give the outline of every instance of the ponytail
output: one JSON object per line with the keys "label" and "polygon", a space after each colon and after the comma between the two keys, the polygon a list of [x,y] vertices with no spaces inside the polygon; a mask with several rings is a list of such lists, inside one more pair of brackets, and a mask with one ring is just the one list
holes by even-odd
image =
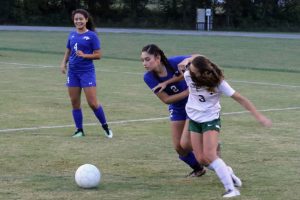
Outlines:
{"label": "ponytail", "polygon": [[167,71],[171,72],[176,75],[177,75],[176,70],[172,67],[164,53],[157,45],[153,44],[149,44],[142,48],[142,52],[146,52],[151,55],[158,56],[162,57],[161,58],[161,61],[164,66],[166,67]]}

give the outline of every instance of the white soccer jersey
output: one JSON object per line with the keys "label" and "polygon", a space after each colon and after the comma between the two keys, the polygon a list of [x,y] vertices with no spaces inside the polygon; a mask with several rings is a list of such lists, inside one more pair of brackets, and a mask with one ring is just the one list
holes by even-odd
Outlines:
{"label": "white soccer jersey", "polygon": [[186,105],[186,111],[189,118],[194,121],[200,123],[214,120],[219,118],[221,109],[220,100],[221,95],[223,94],[227,96],[232,96],[235,92],[235,91],[224,79],[221,83],[215,90],[215,92],[210,92],[205,89],[207,88],[197,88],[193,82],[190,75],[190,73],[188,70],[184,73],[184,77],[187,84],[189,88],[189,94],[188,101]]}

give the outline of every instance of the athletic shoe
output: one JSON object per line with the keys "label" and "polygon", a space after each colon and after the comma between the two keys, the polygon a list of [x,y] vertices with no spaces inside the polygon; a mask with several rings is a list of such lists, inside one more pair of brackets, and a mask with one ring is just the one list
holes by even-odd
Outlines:
{"label": "athletic shoe", "polygon": [[229,166],[227,166],[229,172],[231,176],[235,187],[241,187],[242,185],[242,181],[240,180],[241,179],[237,177],[234,173],[231,167]]}
{"label": "athletic shoe", "polygon": [[233,190],[229,190],[223,194],[223,198],[229,198],[239,196],[240,194],[239,190],[236,189],[236,188]]}
{"label": "athletic shoe", "polygon": [[73,138],[82,137],[86,135],[84,133],[83,130],[78,130],[72,135]]}
{"label": "athletic shoe", "polygon": [[113,131],[112,133],[111,129],[107,128],[109,129],[104,130],[105,135],[106,137],[111,139],[113,136]]}
{"label": "athletic shoe", "polygon": [[194,170],[185,177],[199,177],[203,176],[206,172],[206,169],[204,168],[200,169],[196,169]]}

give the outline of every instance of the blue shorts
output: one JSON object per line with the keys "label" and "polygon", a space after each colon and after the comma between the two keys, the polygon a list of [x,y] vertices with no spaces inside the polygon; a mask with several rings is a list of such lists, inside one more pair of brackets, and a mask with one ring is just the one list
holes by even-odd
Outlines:
{"label": "blue shorts", "polygon": [[96,75],[94,71],[91,71],[87,72],[75,72],[77,73],[72,72],[68,72],[67,79],[67,81],[66,86],[71,87],[78,87],[82,88],[87,87],[95,87],[96,85]]}
{"label": "blue shorts", "polygon": [[170,113],[169,117],[171,121],[180,121],[188,119],[185,109],[185,107],[179,107],[181,108],[174,107],[176,108],[169,108],[169,115]]}

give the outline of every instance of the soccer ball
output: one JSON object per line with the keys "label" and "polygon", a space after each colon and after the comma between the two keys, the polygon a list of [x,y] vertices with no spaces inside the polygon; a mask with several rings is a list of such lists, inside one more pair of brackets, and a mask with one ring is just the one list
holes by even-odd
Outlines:
{"label": "soccer ball", "polygon": [[88,189],[89,188],[94,188],[98,186],[100,182],[101,176],[101,174],[98,168],[95,166],[91,164],[83,164],[85,165],[81,165],[76,171],[75,176],[75,180],[77,184],[79,187]]}

